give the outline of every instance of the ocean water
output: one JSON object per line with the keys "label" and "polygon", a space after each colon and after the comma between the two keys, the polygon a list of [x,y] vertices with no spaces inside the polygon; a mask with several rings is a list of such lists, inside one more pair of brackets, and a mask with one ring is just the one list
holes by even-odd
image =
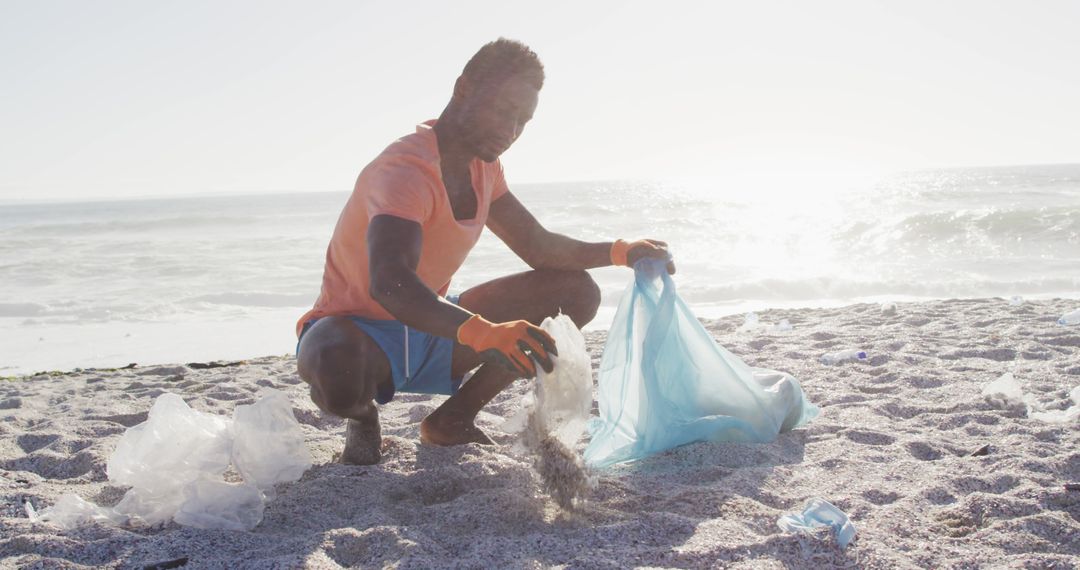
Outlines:
{"label": "ocean water", "polygon": [[[925,171],[862,179],[826,178],[787,173],[692,182],[587,182],[514,186],[515,193],[548,228],[587,240],[652,237],[668,241],[676,257],[679,291],[700,316],[716,316],[772,307],[833,306],[855,302],[963,297],[1080,297],[1080,164]],[[318,294],[325,246],[348,192],[331,192],[64,203],[0,205],[0,375],[21,374],[38,370],[233,359],[294,351],[293,325]],[[502,275],[528,268],[487,231],[451,287],[454,292]],[[592,271],[603,292],[603,307],[592,327],[605,328],[631,275],[625,268],[606,268]]]}

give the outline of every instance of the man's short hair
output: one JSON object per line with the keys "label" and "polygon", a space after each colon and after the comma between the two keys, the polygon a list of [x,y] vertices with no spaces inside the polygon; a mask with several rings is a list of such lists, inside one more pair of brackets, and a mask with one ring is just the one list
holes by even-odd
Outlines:
{"label": "man's short hair", "polygon": [[486,84],[496,84],[512,77],[521,77],[531,80],[536,89],[541,89],[544,81],[544,69],[536,53],[520,41],[500,38],[483,46],[465,65],[462,75],[476,82]]}

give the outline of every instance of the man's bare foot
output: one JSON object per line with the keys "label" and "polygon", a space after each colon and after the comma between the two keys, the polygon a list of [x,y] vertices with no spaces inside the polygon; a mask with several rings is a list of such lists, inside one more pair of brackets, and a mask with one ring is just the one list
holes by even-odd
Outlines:
{"label": "man's bare foot", "polygon": [[468,418],[449,412],[437,410],[429,414],[420,424],[420,441],[424,444],[442,446],[449,446],[476,443],[483,445],[493,445],[494,443],[482,430],[476,427],[472,418]]}
{"label": "man's bare foot", "polygon": [[345,443],[345,448],[338,461],[345,464],[362,465],[370,465],[377,464],[381,457],[381,430],[377,418],[372,422],[363,422],[352,419],[347,420]]}

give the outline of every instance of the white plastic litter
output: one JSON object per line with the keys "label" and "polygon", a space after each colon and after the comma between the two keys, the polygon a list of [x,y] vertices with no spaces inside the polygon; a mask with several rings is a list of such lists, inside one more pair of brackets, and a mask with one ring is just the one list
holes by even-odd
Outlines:
{"label": "white plastic litter", "polygon": [[849,361],[863,360],[867,358],[867,352],[857,349],[846,349],[844,350],[827,353],[821,356],[819,360],[822,364],[829,365],[834,365],[842,362]]}
{"label": "white plastic litter", "polygon": [[1015,407],[1027,407],[1027,401],[1020,385],[1012,373],[1006,373],[984,387],[981,393],[984,399],[993,406],[1004,409]]}
{"label": "white plastic litter", "polygon": [[157,398],[149,412],[147,421],[130,428],[123,434],[107,463],[107,474],[111,482],[136,488],[145,498],[169,495],[203,475],[219,476],[229,467],[231,451],[230,422],[226,417],[200,412],[190,408],[179,395],[166,393]]}
{"label": "white plastic litter", "polygon": [[552,372],[548,373],[538,366],[534,391],[525,395],[522,400],[522,410],[504,422],[503,429],[509,433],[519,433],[527,429],[529,422],[534,420],[536,429],[554,436],[567,447],[575,446],[584,432],[591,412],[593,386],[590,361],[583,336],[570,318],[564,315],[560,315],[555,318],[546,318],[540,326],[554,338],[559,355],[553,358],[554,367]]}
{"label": "white plastic litter", "polygon": [[122,524],[126,518],[116,513],[112,509],[104,508],[88,502],[75,494],[65,494],[51,507],[42,510],[39,514],[34,511],[32,505],[27,503],[27,512],[33,522],[48,522],[65,529],[71,529],[84,524],[95,522],[114,524]]}
{"label": "white plastic litter", "polygon": [[312,464],[311,455],[304,441],[303,433],[292,411],[291,403],[284,393],[273,391],[267,393],[254,404],[235,408],[233,416],[233,438],[232,461],[245,480],[265,493],[272,492],[274,484],[298,480]]}
{"label": "white plastic litter", "polygon": [[1059,318],[1058,323],[1062,325],[1075,325],[1080,324],[1080,308],[1071,312],[1067,313],[1063,315]]}
{"label": "white plastic litter", "polygon": [[184,490],[184,500],[173,518],[178,524],[205,529],[250,530],[261,522],[265,506],[264,496],[256,486],[250,483],[236,484],[207,478],[201,479],[186,486]]}
{"label": "white plastic litter", "polygon": [[554,319],[548,318],[541,325],[556,340],[560,355],[556,359],[557,365],[549,375],[540,367],[536,385],[536,413],[540,427],[553,435],[568,447],[573,447],[584,433],[592,405],[592,388],[591,362],[586,349],[585,339],[580,331],[568,316],[560,315]]}
{"label": "white plastic litter", "polygon": [[[287,396],[274,390],[263,390],[256,404],[237,406],[232,419],[193,410],[176,394],[162,394],[154,403],[145,422],[130,428],[124,433],[107,463],[107,473],[111,482],[132,487],[114,508],[97,507],[74,495],[65,495],[54,505],[42,511],[37,519],[70,529],[90,521],[153,525],[173,519],[178,523],[203,528],[250,530],[260,523],[266,497],[275,483],[297,480],[312,462]],[[232,464],[244,479],[244,484],[226,483],[225,474]]]}
{"label": "white plastic litter", "polygon": [[1080,419],[1080,386],[1076,386],[1071,392],[1069,397],[1074,404],[1063,410],[1039,411],[1029,413],[1030,417],[1049,423],[1070,423]]}
{"label": "white plastic litter", "polygon": [[521,449],[532,456],[534,467],[540,476],[544,489],[564,508],[571,508],[594,483],[587,470],[576,447],[586,429],[591,410],[593,385],[590,359],[587,352],[584,337],[570,318],[564,315],[543,320],[541,326],[556,342],[558,356],[553,358],[554,369],[548,374],[539,366],[534,391],[523,397],[523,410],[503,423],[504,431],[520,434]]}
{"label": "white plastic litter", "polygon": [[743,324],[736,329],[736,332],[752,334],[764,331],[769,332],[784,332],[793,330],[793,328],[788,320],[784,319],[776,324],[770,325],[761,321],[758,315],[754,312],[750,312],[745,315]]}
{"label": "white plastic litter", "polygon": [[1012,306],[1017,306],[1021,305],[1025,302],[1024,301],[1023,297],[1019,296],[1012,296],[1010,299],[1010,303],[1008,303]]}
{"label": "white plastic litter", "polygon": [[765,327],[760,322],[759,316],[753,312],[748,312],[744,318],[744,324],[737,328],[737,332],[742,332],[751,333],[756,332]]}
{"label": "white plastic litter", "polygon": [[1080,386],[1074,388],[1070,394],[1070,398],[1074,404],[1067,409],[1044,411],[1038,401],[1033,395],[1024,393],[1019,382],[1012,373],[1006,373],[985,386],[982,391],[983,398],[993,406],[1004,409],[1021,408],[1031,418],[1050,423],[1068,423],[1080,418]]}
{"label": "white plastic litter", "polygon": [[770,326],[768,329],[771,332],[785,332],[793,330],[793,327],[787,319],[782,319],[779,323]]}
{"label": "white plastic litter", "polygon": [[883,315],[890,316],[895,315],[897,311],[897,307],[895,303],[891,302],[883,302],[880,306],[880,310]]}
{"label": "white plastic litter", "polygon": [[810,498],[801,513],[791,513],[778,518],[777,523],[781,530],[789,532],[805,532],[813,528],[827,526],[832,528],[837,542],[841,548],[845,548],[855,536],[856,530],[845,513],[833,505],[821,498]]}

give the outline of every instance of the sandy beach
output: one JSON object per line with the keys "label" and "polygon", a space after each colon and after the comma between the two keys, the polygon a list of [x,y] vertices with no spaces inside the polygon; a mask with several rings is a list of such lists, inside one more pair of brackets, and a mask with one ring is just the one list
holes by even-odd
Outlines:
{"label": "sandy beach", "polygon": [[[1042,411],[1068,408],[1070,391],[1080,383],[1080,326],[1057,325],[1058,316],[1080,306],[1077,300],[1028,301],[1015,306],[1002,298],[900,303],[893,314],[872,303],[833,309],[772,310],[759,313],[762,323],[791,322],[791,331],[738,332],[742,315],[705,322],[716,340],[751,364],[792,373],[822,413],[816,420],[765,445],[694,443],[632,465],[597,472],[598,483],[585,505],[566,513],[542,492],[527,458],[516,456],[498,426],[518,409],[529,384],[521,381],[486,407],[479,420],[499,445],[434,448],[418,444],[418,423],[442,398],[402,393],[382,409],[384,461],[372,467],[344,466],[333,461],[343,445],[343,421],[320,412],[309,400],[291,355],[263,357],[217,368],[148,363],[122,370],[85,370],[0,380],[0,568],[136,567],[186,558],[186,568],[337,568],[341,567],[584,568],[666,567],[679,568],[952,568],[1074,568],[1080,566],[1080,492],[1065,487],[1080,482],[1080,432],[1076,423],[1051,423],[1030,417],[1022,407],[997,408],[980,395],[984,386],[1010,371]],[[252,402],[261,387],[274,387],[290,397],[316,464],[298,482],[280,485],[261,525],[251,532],[200,530],[171,523],[153,529],[93,525],[68,532],[27,519],[25,500],[42,510],[68,492],[102,505],[114,505],[127,489],[109,484],[104,465],[123,431],[145,420],[153,400],[165,391],[179,394],[196,410],[229,415],[236,405]],[[825,529],[809,535],[783,533],[776,518],[798,510],[811,497],[825,498],[848,514],[858,530],[854,543],[841,550]],[[817,360],[824,352],[857,347],[869,353],[867,360],[826,367]],[[604,332],[586,334],[595,370],[603,349]]]}

